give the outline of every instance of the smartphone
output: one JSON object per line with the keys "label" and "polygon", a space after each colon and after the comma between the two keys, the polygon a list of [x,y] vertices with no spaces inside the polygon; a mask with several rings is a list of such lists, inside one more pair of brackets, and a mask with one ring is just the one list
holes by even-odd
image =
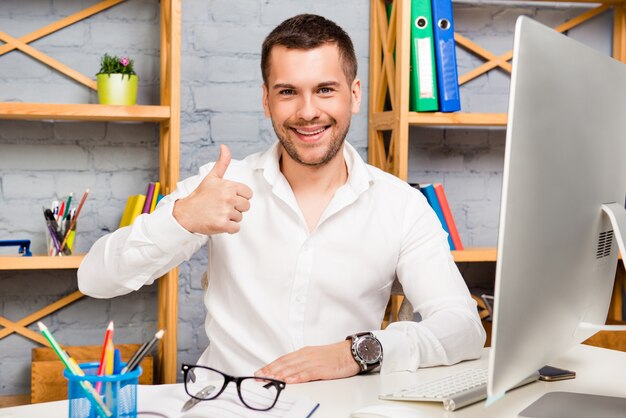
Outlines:
{"label": "smartphone", "polygon": [[575,379],[576,373],[572,371],[551,366],[545,366],[538,370],[540,374],[539,380],[548,382],[564,380],[571,379]]}

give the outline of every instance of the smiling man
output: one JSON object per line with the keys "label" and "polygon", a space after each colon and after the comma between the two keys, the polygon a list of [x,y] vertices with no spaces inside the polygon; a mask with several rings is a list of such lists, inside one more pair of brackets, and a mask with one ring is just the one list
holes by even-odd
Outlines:
{"label": "smiling man", "polygon": [[[298,15],[280,24],[264,41],[262,50],[263,106],[279,140],[267,151],[233,162],[227,147],[221,146],[219,160],[201,167],[199,174],[180,182],[174,192],[164,198],[152,214],[139,216],[133,224],[97,240],[78,271],[80,291],[95,297],[112,297],[136,290],[192,256],[205,243],[208,248],[206,307],[206,331],[211,343],[198,362],[230,374],[274,377],[290,383],[347,377],[379,369],[387,372],[456,362],[480,356],[485,336],[474,303],[449,251],[445,231],[421,194],[404,182],[363,162],[356,150],[345,141],[352,115],[360,111],[361,89],[353,46],[349,36],[333,22],[316,15]],[[422,322],[396,322],[384,330],[379,330],[394,278],[398,278]]]}

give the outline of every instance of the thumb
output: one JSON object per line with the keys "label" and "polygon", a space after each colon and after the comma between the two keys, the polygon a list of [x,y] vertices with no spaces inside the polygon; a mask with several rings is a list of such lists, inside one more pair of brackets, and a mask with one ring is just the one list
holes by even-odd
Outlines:
{"label": "thumb", "polygon": [[229,149],[226,145],[222,144],[220,146],[220,154],[219,159],[215,162],[214,166],[208,175],[219,178],[223,178],[226,171],[231,161],[231,153]]}

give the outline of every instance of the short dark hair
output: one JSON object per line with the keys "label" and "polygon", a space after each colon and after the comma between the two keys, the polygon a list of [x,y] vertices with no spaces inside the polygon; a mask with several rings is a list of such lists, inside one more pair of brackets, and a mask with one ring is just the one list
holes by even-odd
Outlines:
{"label": "short dark hair", "polygon": [[336,44],[339,50],[339,54],[344,73],[349,84],[356,78],[357,70],[357,62],[353,44],[348,34],[335,23],[321,16],[309,14],[300,14],[284,21],[275,28],[265,39],[262,46],[261,68],[263,80],[267,86],[270,68],[270,54],[273,47],[279,45],[291,49],[297,49],[310,50],[326,44]]}

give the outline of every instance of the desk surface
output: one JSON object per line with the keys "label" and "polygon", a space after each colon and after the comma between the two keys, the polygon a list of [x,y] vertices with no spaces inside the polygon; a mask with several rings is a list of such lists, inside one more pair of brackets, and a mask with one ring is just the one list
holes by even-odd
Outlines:
{"label": "desk surface", "polygon": [[[404,402],[400,403],[420,411],[419,417],[467,418],[472,417],[501,418],[514,416],[543,394],[552,391],[566,391],[626,397],[626,353],[588,346],[580,345],[569,351],[550,364],[559,367],[575,370],[577,374],[576,379],[552,383],[536,382],[508,393],[504,398],[488,408],[481,402],[454,412],[445,412],[440,403],[430,403]],[[395,373],[381,376],[376,374],[332,381],[315,382],[297,385],[289,385],[286,392],[296,396],[305,396],[319,402],[320,406],[312,418],[348,418],[351,412],[372,404],[397,403],[399,402],[378,400],[378,394],[394,391],[409,385],[428,381],[465,368],[487,367],[488,349],[485,350],[481,359],[462,363],[451,367],[437,367],[419,370],[415,373]],[[0,418],[23,418],[27,417],[66,418],[68,413],[67,401],[47,403],[0,409]],[[141,411],[141,386],[139,396],[139,410]]]}

